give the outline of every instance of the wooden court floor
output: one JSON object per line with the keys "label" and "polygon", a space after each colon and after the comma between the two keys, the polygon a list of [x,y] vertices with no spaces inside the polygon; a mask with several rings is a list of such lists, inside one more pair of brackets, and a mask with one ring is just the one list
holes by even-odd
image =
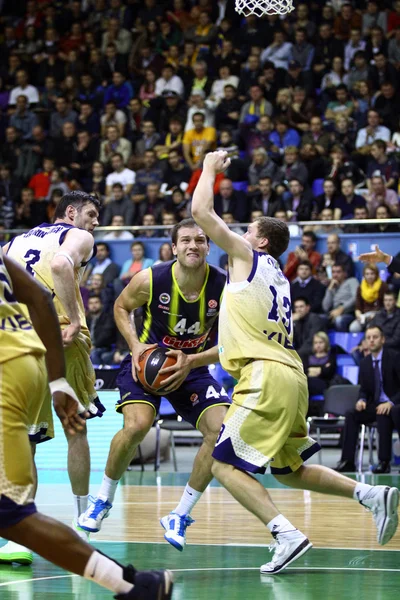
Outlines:
{"label": "wooden court floor", "polygon": [[[376,541],[376,532],[371,515],[354,501],[284,488],[270,475],[259,477],[283,513],[306,534],[314,544],[314,548],[280,576],[260,576],[258,567],[269,559],[268,545],[271,540],[268,531],[234,501],[225,490],[213,482],[193,512],[196,522],[187,530],[188,545],[183,553],[178,552],[164,541],[159,519],[175,507],[188,475],[162,473],[157,476],[153,472],[130,473],[124,478],[117,494],[114,506],[100,533],[92,536],[92,544],[124,563],[131,562],[139,568],[168,568],[174,571],[176,583],[172,600],[328,600],[361,598],[367,600],[398,600],[400,585],[400,530],[388,546],[381,548]],[[0,600],[65,600],[75,598],[90,600],[111,598],[112,594],[55,567],[36,556],[32,567],[0,566]],[[40,510],[68,524],[71,520],[70,492],[65,473],[41,472],[37,504]],[[372,482],[400,486],[399,475],[375,477]],[[96,493],[101,474],[94,473],[91,492]]]}

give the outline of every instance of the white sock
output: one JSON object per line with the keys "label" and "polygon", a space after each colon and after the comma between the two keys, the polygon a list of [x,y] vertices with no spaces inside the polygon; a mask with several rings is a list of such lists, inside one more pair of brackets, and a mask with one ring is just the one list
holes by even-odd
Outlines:
{"label": "white sock", "polygon": [[291,531],[295,531],[296,529],[281,513],[273,519],[267,524],[267,526],[271,533],[283,533]]}
{"label": "white sock", "polygon": [[368,484],[358,482],[354,490],[353,494],[353,498],[358,501],[362,501],[367,493],[374,487]]}
{"label": "white sock", "polygon": [[74,500],[74,517],[76,522],[80,515],[84,513],[86,511],[88,504],[88,495],[84,496],[75,495],[73,496]]}
{"label": "white sock", "polygon": [[98,497],[104,501],[108,501],[112,504],[114,500],[115,495],[119,480],[114,480],[108,477],[104,473],[103,479],[98,495]]}
{"label": "white sock", "polygon": [[189,515],[196,504],[201,497],[203,493],[197,491],[192,488],[187,484],[183,493],[180,501],[177,507],[173,512],[181,516],[185,515]]}
{"label": "white sock", "polygon": [[122,594],[127,593],[135,586],[123,579],[123,570],[121,566],[106,556],[96,551],[95,551],[90,557],[83,574],[84,578],[94,582],[103,587],[117,594]]}

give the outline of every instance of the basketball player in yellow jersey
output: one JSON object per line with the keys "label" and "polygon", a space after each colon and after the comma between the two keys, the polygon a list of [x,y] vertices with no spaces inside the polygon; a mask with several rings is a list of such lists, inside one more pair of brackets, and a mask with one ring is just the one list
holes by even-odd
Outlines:
{"label": "basketball player in yellow jersey", "polygon": [[225,170],[231,164],[226,152],[219,151],[206,155],[203,171],[193,197],[192,206],[193,217],[206,234],[229,255],[229,276],[220,313],[219,324],[220,359],[222,366],[238,380],[232,400],[213,453],[213,474],[241,504],[256,516],[267,526],[275,540],[274,553],[270,561],[261,567],[261,573],[272,574],[279,573],[313,546],[305,536],[281,514],[262,485],[248,474],[264,472],[267,465],[271,464],[271,471],[280,482],[291,487],[353,498],[372,511],[378,532],[378,542],[383,545],[390,541],[397,529],[399,492],[396,488],[358,483],[328,468],[316,465],[304,466],[302,462],[319,450],[319,446],[308,436],[306,421],[308,402],[307,383],[300,360],[292,345],[292,322],[289,284],[276,261],[288,247],[289,235],[287,225],[274,218],[261,217],[251,224],[243,237],[232,232],[213,210],[213,186],[216,174]]}
{"label": "basketball player in yellow jersey", "polygon": [[[14,259],[33,277],[51,291],[62,332],[67,370],[67,379],[90,416],[101,416],[104,409],[99,402],[94,388],[95,374],[89,357],[91,344],[89,332],[87,328],[84,309],[79,288],[80,279],[86,264],[94,254],[93,230],[98,224],[99,201],[94,197],[82,192],[71,192],[63,196],[56,210],[54,224],[45,223],[13,239],[5,248],[7,255]],[[68,471],[74,498],[74,523],[76,527],[78,516],[86,510],[88,501],[90,469],[90,455],[85,426],[78,434],[72,437],[67,434],[68,446]],[[34,454],[36,444],[53,437],[53,430],[50,393],[36,421],[29,424],[30,439]],[[8,544],[0,549],[0,562],[14,562],[27,561],[27,549]],[[87,539],[87,534],[79,529],[80,536]]]}
{"label": "basketball player in yellow jersey", "polygon": [[[55,410],[65,430],[72,436],[82,430],[85,422],[77,413],[88,415],[65,378],[66,370],[60,329],[49,291],[39,284],[16,263],[4,255],[0,247],[0,501],[0,536],[31,548],[45,558],[57,565],[95,582],[116,594],[117,600],[170,600],[172,591],[172,579],[169,571],[137,572],[132,566],[124,567],[96,550],[78,537],[72,529],[37,512],[32,495],[34,485],[31,454],[28,436],[28,426],[40,411],[49,379]],[[25,303],[29,310],[28,319],[19,302]],[[47,373],[44,357],[46,350]]]}

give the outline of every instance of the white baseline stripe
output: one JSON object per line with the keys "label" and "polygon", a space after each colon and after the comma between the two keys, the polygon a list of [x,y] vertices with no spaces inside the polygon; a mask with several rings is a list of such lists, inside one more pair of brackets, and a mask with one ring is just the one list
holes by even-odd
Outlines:
{"label": "white baseline stripe", "polygon": [[23,580],[0,583],[0,587],[14,585],[22,584],[24,583],[41,581],[48,580],[54,580],[64,578],[69,578],[78,577],[78,575],[72,574],[65,574],[65,575],[36,578],[27,579]]}

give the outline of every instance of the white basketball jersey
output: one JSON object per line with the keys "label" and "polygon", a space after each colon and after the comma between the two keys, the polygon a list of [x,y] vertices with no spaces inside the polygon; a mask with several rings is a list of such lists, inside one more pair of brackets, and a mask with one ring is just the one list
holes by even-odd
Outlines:
{"label": "white basketball jersey", "polygon": [[272,360],[303,370],[302,363],[292,344],[293,338],[290,292],[290,286],[277,261],[267,254],[254,251],[252,270],[246,282],[227,282],[219,317],[219,330],[220,360],[223,367],[238,379],[241,368],[250,360]]}
{"label": "white basketball jersey", "polygon": [[[10,244],[7,254],[21,264],[27,271],[52,292],[54,303],[61,327],[69,324],[69,320],[67,316],[64,308],[54,292],[54,283],[51,270],[51,263],[56,254],[58,253],[67,233],[74,227],[66,223],[50,224],[45,223],[13,239]],[[82,329],[87,329],[85,313],[79,286],[86,263],[82,263],[79,268],[75,268],[75,293],[79,308],[80,320]]]}

